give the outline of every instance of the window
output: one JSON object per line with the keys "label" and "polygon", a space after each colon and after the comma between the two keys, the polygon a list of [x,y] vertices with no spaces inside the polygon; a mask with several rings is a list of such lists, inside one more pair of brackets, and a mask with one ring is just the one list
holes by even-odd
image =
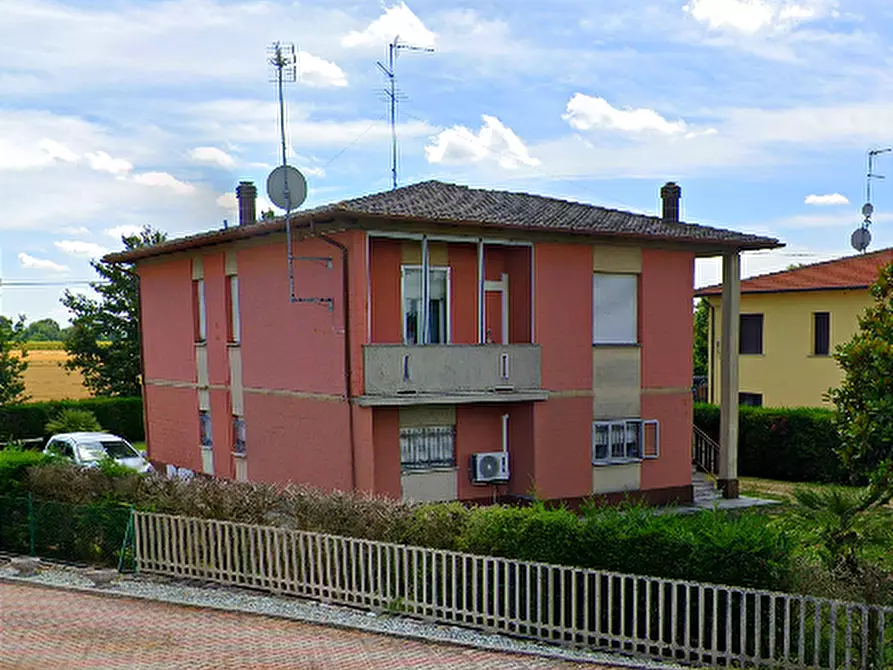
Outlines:
{"label": "window", "polygon": [[233,416],[233,453],[240,455],[245,455],[246,451],[246,434],[244,418],[239,416]]}
{"label": "window", "polygon": [[593,277],[593,344],[637,344],[637,310],[638,276],[631,274],[613,274],[595,273]]}
{"label": "window", "polygon": [[194,324],[194,338],[196,342],[204,342],[207,338],[207,323],[204,285],[204,281],[200,279],[193,281],[193,302]]}
{"label": "window", "polygon": [[414,471],[440,468],[455,467],[455,428],[450,426],[400,428],[401,467],[403,471]]}
{"label": "window", "polygon": [[828,356],[830,349],[830,313],[826,312],[817,312],[813,314],[813,337],[814,341],[813,352],[815,356]]}
{"label": "window", "polygon": [[758,407],[762,407],[763,401],[762,394],[745,392],[739,392],[739,405]]}
{"label": "window", "polygon": [[658,458],[659,453],[659,423],[655,420],[626,419],[609,421],[597,421],[593,423],[592,442],[592,464],[620,463],[635,460]]}
{"label": "window", "polygon": [[241,339],[239,291],[238,280],[237,276],[233,275],[228,277],[226,289],[227,315],[228,323],[227,330],[228,342],[233,343],[239,343]]}
{"label": "window", "polygon": [[763,314],[741,314],[740,319],[739,354],[763,354]]}
{"label": "window", "polygon": [[428,337],[426,342],[422,336],[422,271],[419,266],[402,266],[403,319],[404,344],[446,344],[449,338],[449,268],[429,268],[429,277]]}
{"label": "window", "polygon": [[200,442],[202,447],[209,449],[213,447],[212,430],[212,424],[210,414],[208,411],[203,410],[199,412],[200,428]]}

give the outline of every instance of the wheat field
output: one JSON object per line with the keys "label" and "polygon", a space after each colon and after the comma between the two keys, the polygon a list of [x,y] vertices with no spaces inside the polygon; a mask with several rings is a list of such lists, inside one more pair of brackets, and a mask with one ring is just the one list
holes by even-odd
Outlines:
{"label": "wheat field", "polygon": [[26,388],[25,393],[30,396],[30,401],[40,401],[70,399],[78,399],[90,397],[90,393],[83,385],[83,378],[79,372],[68,372],[62,366],[69,356],[65,350],[50,350],[29,348],[28,355],[29,364],[24,376]]}

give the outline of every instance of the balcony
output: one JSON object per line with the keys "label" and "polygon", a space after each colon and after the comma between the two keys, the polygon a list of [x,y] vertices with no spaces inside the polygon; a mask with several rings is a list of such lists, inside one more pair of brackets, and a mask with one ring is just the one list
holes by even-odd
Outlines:
{"label": "balcony", "polygon": [[395,345],[364,345],[365,395],[358,400],[360,405],[368,406],[475,403],[484,402],[520,402],[546,399],[548,393],[542,390],[541,377],[541,350],[538,345],[524,344],[492,345],[431,345],[417,346]]}

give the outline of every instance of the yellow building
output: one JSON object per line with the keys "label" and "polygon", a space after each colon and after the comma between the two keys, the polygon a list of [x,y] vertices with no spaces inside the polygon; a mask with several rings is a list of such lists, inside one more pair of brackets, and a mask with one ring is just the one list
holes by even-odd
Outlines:
{"label": "yellow building", "polygon": [[[868,287],[877,279],[880,267],[893,262],[893,247],[868,254],[852,256],[741,280],[739,355],[739,400],[741,404],[778,407],[827,406],[824,394],[841,381],[841,372],[832,356],[836,346],[849,340],[858,328],[858,318],[871,303]],[[720,384],[721,286],[712,286],[695,291],[696,296],[707,298],[710,308],[708,390],[708,402],[717,403]]]}

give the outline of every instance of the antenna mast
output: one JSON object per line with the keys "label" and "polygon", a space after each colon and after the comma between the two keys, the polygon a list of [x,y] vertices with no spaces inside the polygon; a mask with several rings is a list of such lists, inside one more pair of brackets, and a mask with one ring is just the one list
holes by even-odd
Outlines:
{"label": "antenna mast", "polygon": [[268,62],[273,68],[273,80],[277,85],[278,93],[281,148],[282,164],[271,172],[267,180],[267,191],[271,201],[286,211],[285,219],[289,290],[291,303],[307,303],[326,304],[332,311],[334,300],[328,297],[297,297],[295,290],[295,280],[294,261],[310,261],[323,262],[330,270],[333,266],[331,257],[294,256],[290,217],[292,209],[299,208],[307,196],[307,187],[305,178],[299,170],[287,164],[287,141],[285,125],[284,83],[294,83],[297,79],[298,56],[294,45],[276,42],[268,48]]}
{"label": "antenna mast", "polygon": [[384,65],[381,61],[377,61],[377,65],[388,79],[388,86],[384,91],[389,104],[389,118],[391,133],[391,160],[392,188],[396,189],[398,185],[397,169],[398,159],[398,149],[396,123],[397,119],[397,106],[400,95],[396,85],[396,74],[395,67],[398,50],[429,52],[434,52],[433,48],[416,46],[399,42],[399,36],[396,36],[388,46],[388,66]]}
{"label": "antenna mast", "polygon": [[851,244],[858,251],[864,253],[871,241],[871,236],[869,229],[874,208],[871,202],[872,192],[872,179],[885,179],[884,175],[878,174],[874,172],[874,162],[876,157],[881,154],[893,152],[893,147],[889,148],[868,150],[868,166],[866,178],[866,202],[863,206],[861,211],[864,219],[860,227],[855,230],[851,237]]}

